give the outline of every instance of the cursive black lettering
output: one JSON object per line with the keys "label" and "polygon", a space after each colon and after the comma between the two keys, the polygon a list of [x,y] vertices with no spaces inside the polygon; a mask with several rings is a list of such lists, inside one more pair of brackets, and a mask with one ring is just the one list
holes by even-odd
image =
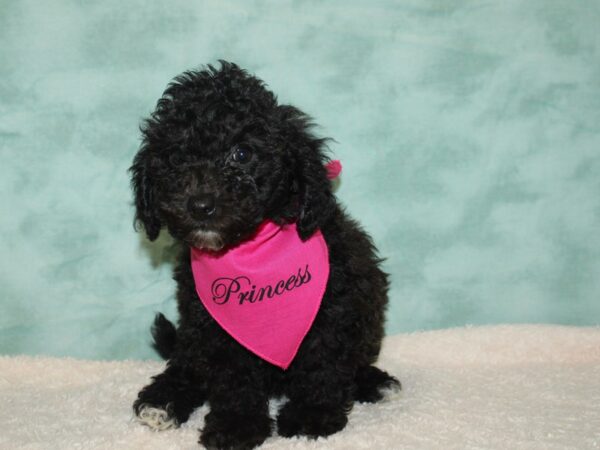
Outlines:
{"label": "cursive black lettering", "polygon": [[256,302],[261,302],[266,298],[271,299],[277,296],[281,296],[287,291],[292,291],[311,281],[312,277],[308,264],[304,268],[300,267],[295,274],[290,275],[287,279],[279,280],[273,285],[268,285],[257,287],[247,276],[240,276],[233,278],[224,277],[215,279],[211,287],[211,291],[214,303],[221,305],[225,304],[237,293],[238,304],[242,305],[246,303],[252,304]]}
{"label": "cursive black lettering", "polygon": [[301,275],[302,279],[302,284],[305,284],[310,282],[312,278],[312,276],[309,271],[309,267],[307,264],[305,267],[305,271],[303,275]]}
{"label": "cursive black lettering", "polygon": [[285,289],[288,290],[293,290],[295,286],[296,280],[297,277],[295,275],[291,275],[288,279],[285,284]]}
{"label": "cursive black lettering", "polygon": [[238,296],[239,300],[239,304],[241,305],[245,302],[243,301],[253,302],[249,299],[250,293],[250,291],[244,291],[246,292],[241,292]]}
{"label": "cursive black lettering", "polygon": [[235,278],[230,278],[224,277],[215,279],[211,286],[211,291],[213,298],[213,302],[219,305],[227,304],[232,294],[239,292],[243,281],[250,284],[249,278],[244,276],[240,276]]}
{"label": "cursive black lettering", "polygon": [[265,293],[268,298],[273,298],[273,291],[271,286],[267,285],[268,286],[262,287],[258,290],[257,301],[262,301],[265,295]]}
{"label": "cursive black lettering", "polygon": [[256,286],[254,285],[253,284],[250,291],[243,292],[239,294],[239,304],[241,305],[245,301],[250,302],[248,303],[253,303],[256,301],[254,297],[255,293]]}
{"label": "cursive black lettering", "polygon": [[283,294],[285,287],[285,281],[281,280],[276,284],[274,291],[275,289],[275,294],[279,295]]}

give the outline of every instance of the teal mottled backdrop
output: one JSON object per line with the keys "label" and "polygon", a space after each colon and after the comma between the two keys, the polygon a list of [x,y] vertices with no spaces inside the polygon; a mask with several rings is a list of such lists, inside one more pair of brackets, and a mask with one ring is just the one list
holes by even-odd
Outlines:
{"label": "teal mottled backdrop", "polygon": [[184,1],[0,1],[0,353],[67,355],[90,358],[151,358],[148,328],[156,310],[176,318],[168,258],[169,240],[164,236],[154,245],[132,230],[133,214],[127,169],[139,143],[138,124],[151,110],[169,80],[181,71],[221,59],[234,61],[265,80],[284,102],[293,103],[313,116],[320,125],[319,134],[337,139],[330,149],[345,165],[338,196],[372,234],[393,277],[388,333],[472,324],[507,322],[543,322],[588,325],[600,322],[600,1],[567,0],[477,1],[470,0],[344,1],[256,1],[238,0]]}

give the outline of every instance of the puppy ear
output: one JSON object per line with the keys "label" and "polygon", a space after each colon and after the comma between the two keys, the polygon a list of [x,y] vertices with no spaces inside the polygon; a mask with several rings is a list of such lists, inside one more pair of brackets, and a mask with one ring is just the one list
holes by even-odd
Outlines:
{"label": "puppy ear", "polygon": [[319,149],[309,147],[304,149],[301,153],[299,164],[301,168],[298,180],[300,204],[300,211],[297,226],[299,236],[304,241],[314,234],[314,232],[330,219],[335,210],[335,199],[331,190],[331,182],[327,177],[327,173],[324,165],[324,161],[321,157]]}
{"label": "puppy ear", "polygon": [[140,223],[144,228],[147,236],[150,241],[154,241],[158,236],[162,226],[157,213],[155,188],[148,174],[148,153],[146,148],[142,147],[134,159],[133,164],[129,170],[132,175],[131,183],[134,193],[134,199],[136,211],[135,216],[134,226],[138,231]]}
{"label": "puppy ear", "polygon": [[286,145],[292,153],[294,164],[294,182],[298,195],[297,231],[303,241],[309,238],[331,218],[336,208],[335,198],[332,193],[331,183],[327,176],[327,171],[324,165],[327,161],[323,150],[328,139],[315,138],[310,131],[312,124],[309,117],[296,108],[288,105],[282,105],[278,108],[285,125]]}

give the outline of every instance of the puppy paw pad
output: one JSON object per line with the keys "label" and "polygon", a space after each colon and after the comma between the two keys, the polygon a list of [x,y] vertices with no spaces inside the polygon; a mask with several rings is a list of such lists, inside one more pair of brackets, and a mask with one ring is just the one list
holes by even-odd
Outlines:
{"label": "puppy paw pad", "polygon": [[142,424],[147,426],[156,431],[161,431],[177,427],[177,422],[175,418],[170,416],[166,410],[148,405],[142,405],[137,416],[137,421]]}
{"label": "puppy paw pad", "polygon": [[402,395],[402,385],[398,380],[394,379],[394,380],[387,383],[380,387],[379,390],[383,402],[387,402],[395,400]]}

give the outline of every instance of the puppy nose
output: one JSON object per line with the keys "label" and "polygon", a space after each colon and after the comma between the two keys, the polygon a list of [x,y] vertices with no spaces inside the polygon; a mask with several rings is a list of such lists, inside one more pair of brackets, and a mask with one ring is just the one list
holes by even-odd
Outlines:
{"label": "puppy nose", "polygon": [[214,195],[210,194],[202,194],[190,198],[187,205],[189,212],[195,217],[200,218],[204,218],[211,215],[215,212],[215,199]]}

